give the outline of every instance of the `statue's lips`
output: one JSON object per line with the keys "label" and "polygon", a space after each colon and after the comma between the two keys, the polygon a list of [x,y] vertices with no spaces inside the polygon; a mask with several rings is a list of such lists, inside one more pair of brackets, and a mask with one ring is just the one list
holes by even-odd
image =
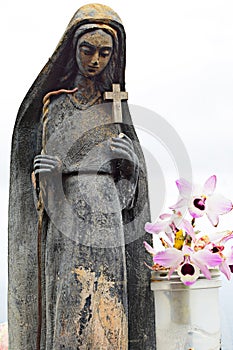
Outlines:
{"label": "statue's lips", "polygon": [[94,66],[88,66],[88,71],[95,71],[99,69],[99,67],[98,66],[92,67]]}

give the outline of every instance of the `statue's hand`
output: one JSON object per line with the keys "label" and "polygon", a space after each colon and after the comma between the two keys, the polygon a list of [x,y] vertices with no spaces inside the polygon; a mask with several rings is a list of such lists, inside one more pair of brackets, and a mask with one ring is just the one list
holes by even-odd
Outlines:
{"label": "statue's hand", "polygon": [[117,159],[121,160],[120,167],[120,171],[128,177],[133,177],[137,181],[139,166],[139,161],[134,149],[132,140],[126,135],[122,133],[120,133],[118,137],[116,137],[112,138],[111,146],[112,154],[115,159]]}
{"label": "statue's hand", "polygon": [[34,159],[34,165],[33,163],[34,171],[35,175],[44,174],[49,174],[57,172],[60,172],[62,168],[62,162],[56,157],[43,154],[39,154],[41,155],[37,155]]}
{"label": "statue's hand", "polygon": [[115,170],[113,167],[113,174],[116,181],[116,185],[119,195],[120,202],[123,209],[127,208],[129,209],[134,206],[135,196],[138,181],[139,171],[139,161],[134,149],[132,140],[127,136],[122,133],[117,137],[113,138],[111,144],[112,155],[115,160]]}

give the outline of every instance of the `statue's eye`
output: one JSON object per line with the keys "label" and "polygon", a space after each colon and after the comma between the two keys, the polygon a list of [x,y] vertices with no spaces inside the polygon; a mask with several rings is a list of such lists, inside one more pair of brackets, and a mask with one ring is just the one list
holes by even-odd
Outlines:
{"label": "statue's eye", "polygon": [[81,53],[82,52],[86,55],[93,55],[95,51],[94,48],[92,48],[88,46],[81,46],[80,51],[81,49]]}
{"label": "statue's eye", "polygon": [[104,57],[108,57],[111,53],[111,49],[109,48],[102,48],[104,49],[100,49],[100,56]]}

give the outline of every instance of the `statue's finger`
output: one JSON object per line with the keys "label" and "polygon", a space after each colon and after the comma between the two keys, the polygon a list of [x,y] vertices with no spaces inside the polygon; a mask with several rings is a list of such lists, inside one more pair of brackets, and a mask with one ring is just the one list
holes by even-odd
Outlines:
{"label": "statue's finger", "polygon": [[129,154],[133,154],[134,152],[134,151],[130,146],[128,143],[117,142],[113,141],[111,144],[111,147],[113,147],[113,149],[121,149],[129,153]]}
{"label": "statue's finger", "polygon": [[34,161],[34,162],[37,161],[47,160],[50,161],[55,161],[59,162],[60,161],[58,157],[54,156],[47,155],[43,154],[42,154],[35,156]]}
{"label": "statue's finger", "polygon": [[35,175],[44,174],[48,174],[52,172],[51,169],[35,169]]}
{"label": "statue's finger", "polygon": [[51,173],[55,168],[54,166],[43,164],[45,165],[40,166],[38,165],[34,167],[35,172],[37,170],[39,170],[44,171],[42,170],[48,171],[48,169]]}
{"label": "statue's finger", "polygon": [[121,132],[118,136],[117,138],[120,139],[124,139],[130,141],[128,142],[132,142],[132,140],[125,134]]}
{"label": "statue's finger", "polygon": [[113,137],[112,139],[123,141],[127,141],[131,144],[134,142],[126,135],[122,133],[120,133],[118,137]]}

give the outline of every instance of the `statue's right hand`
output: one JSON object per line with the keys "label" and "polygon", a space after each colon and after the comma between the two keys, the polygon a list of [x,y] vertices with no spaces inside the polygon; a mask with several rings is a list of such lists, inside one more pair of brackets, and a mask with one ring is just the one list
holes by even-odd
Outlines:
{"label": "statue's right hand", "polygon": [[62,163],[59,159],[58,157],[42,154],[35,156],[33,166],[35,175],[44,174],[50,174],[54,172],[60,172],[62,167]]}

